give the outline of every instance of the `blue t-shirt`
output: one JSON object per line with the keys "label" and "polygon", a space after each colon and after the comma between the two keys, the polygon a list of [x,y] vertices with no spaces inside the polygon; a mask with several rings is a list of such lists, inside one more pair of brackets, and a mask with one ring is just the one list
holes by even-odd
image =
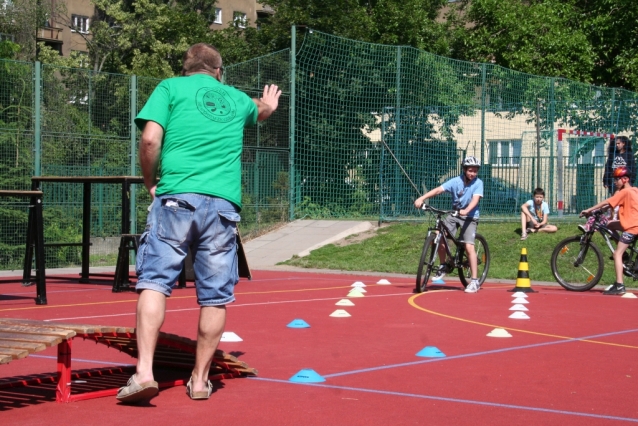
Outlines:
{"label": "blue t-shirt", "polygon": [[[445,191],[451,193],[452,197],[452,208],[456,210],[462,210],[468,206],[475,195],[483,196],[483,181],[477,177],[466,186],[462,175],[451,179],[444,183],[442,186]],[[478,219],[479,217],[479,206],[477,205],[468,213],[467,217]]]}
{"label": "blue t-shirt", "polygon": [[529,200],[525,203],[528,207],[528,210],[533,219],[535,219],[538,223],[542,222],[545,216],[549,214],[549,208],[547,202],[543,201],[540,206],[534,205],[534,200]]}

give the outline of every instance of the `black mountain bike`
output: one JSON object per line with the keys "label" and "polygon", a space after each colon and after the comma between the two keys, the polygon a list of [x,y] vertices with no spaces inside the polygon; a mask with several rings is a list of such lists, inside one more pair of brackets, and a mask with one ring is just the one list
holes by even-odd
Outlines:
{"label": "black mountain bike", "polygon": [[[426,291],[427,282],[432,272],[438,270],[438,266],[434,264],[439,262],[438,250],[441,246],[445,248],[447,269],[451,272],[457,268],[460,280],[464,287],[468,287],[471,277],[470,265],[464,243],[457,240],[444,225],[443,217],[447,215],[459,215],[457,210],[446,211],[437,209],[428,205],[423,205],[422,209],[436,215],[436,222],[434,227],[428,230],[417,271],[416,284],[416,292],[420,293]],[[475,249],[477,254],[478,272],[478,280],[481,285],[485,280],[490,266],[490,252],[485,238],[477,233],[475,237]],[[457,250],[452,254],[450,246],[451,241]]]}
{"label": "black mountain bike", "polygon": [[[551,259],[551,270],[558,283],[566,289],[574,291],[585,291],[594,287],[600,280],[603,274],[604,262],[603,255],[598,247],[591,239],[598,231],[602,236],[612,256],[620,235],[605,226],[601,221],[603,214],[602,209],[591,212],[595,219],[589,230],[581,235],[566,238],[555,247]],[[638,280],[638,252],[636,248],[636,240],[627,249],[623,255],[623,271],[625,276]]]}

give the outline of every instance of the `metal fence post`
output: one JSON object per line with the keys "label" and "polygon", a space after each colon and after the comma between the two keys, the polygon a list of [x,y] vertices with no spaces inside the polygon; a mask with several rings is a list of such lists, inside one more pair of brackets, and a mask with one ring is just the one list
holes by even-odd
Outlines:
{"label": "metal fence post", "polygon": [[481,130],[480,132],[481,136],[480,148],[481,154],[481,160],[483,164],[487,164],[487,160],[485,157],[485,124],[486,102],[486,65],[484,62],[481,67]]}
{"label": "metal fence post", "polygon": [[291,222],[294,218],[295,202],[295,192],[297,189],[295,185],[295,106],[296,84],[296,26],[293,25],[291,31],[290,67],[290,91],[289,114],[289,174],[290,188],[289,205],[289,219]]}
{"label": "metal fence post", "polygon": [[[136,176],[136,134],[137,129],[134,121],[137,111],[137,76],[132,74],[130,84],[130,176]],[[136,191],[136,185],[131,185],[130,192],[130,228],[132,233],[137,233]]]}
{"label": "metal fence post", "polygon": [[41,100],[41,63],[37,60],[34,65],[34,152],[35,156],[34,173],[35,176],[41,176]]}

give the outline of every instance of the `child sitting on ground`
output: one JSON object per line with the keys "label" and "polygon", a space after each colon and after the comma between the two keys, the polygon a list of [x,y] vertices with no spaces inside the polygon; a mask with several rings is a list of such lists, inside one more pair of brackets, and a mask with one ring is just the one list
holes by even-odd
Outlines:
{"label": "child sitting on ground", "polygon": [[549,212],[548,204],[544,200],[545,194],[543,188],[536,188],[533,192],[533,199],[529,200],[521,206],[521,240],[526,240],[529,233],[544,232],[549,233],[553,233],[557,231],[557,226],[547,224]]}

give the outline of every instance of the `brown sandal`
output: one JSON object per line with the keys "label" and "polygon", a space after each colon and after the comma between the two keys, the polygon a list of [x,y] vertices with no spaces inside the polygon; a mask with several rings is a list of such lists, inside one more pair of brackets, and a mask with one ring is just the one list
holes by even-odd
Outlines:
{"label": "brown sandal", "polygon": [[118,400],[124,403],[136,403],[148,400],[157,395],[159,390],[157,381],[151,381],[139,384],[135,379],[135,375],[130,377],[130,378],[126,386],[120,388],[116,396]]}
{"label": "brown sandal", "polygon": [[207,390],[205,391],[193,392],[192,389],[192,375],[187,385],[187,393],[192,400],[205,400],[209,399],[211,395],[213,390],[213,386],[210,380],[207,381]]}

